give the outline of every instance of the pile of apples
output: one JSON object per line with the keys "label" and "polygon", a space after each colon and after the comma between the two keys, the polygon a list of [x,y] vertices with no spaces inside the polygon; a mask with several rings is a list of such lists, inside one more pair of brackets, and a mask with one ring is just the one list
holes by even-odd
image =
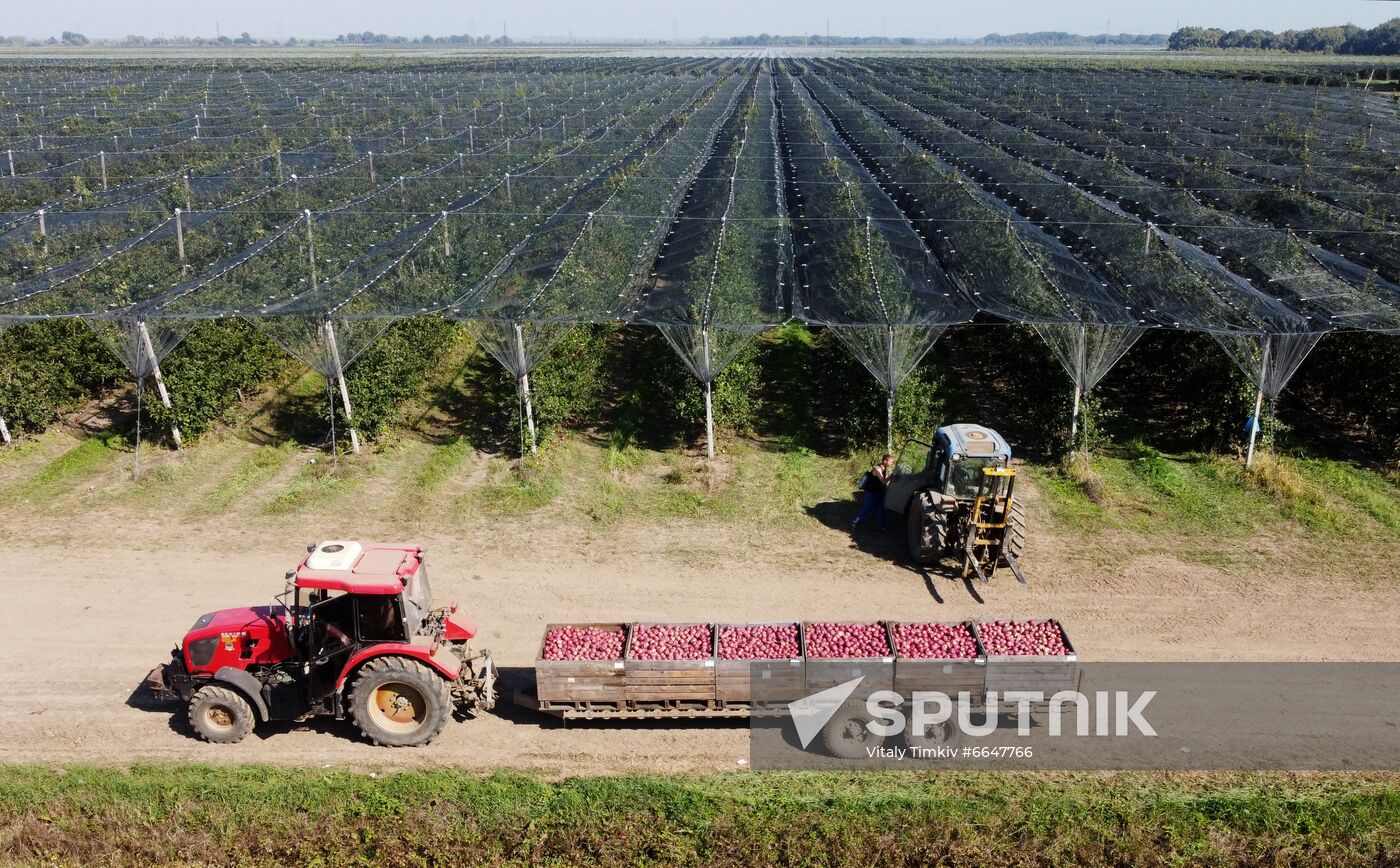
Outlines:
{"label": "pile of apples", "polygon": [[719,637],[719,658],[727,660],[767,660],[799,657],[798,628],[796,624],[779,625],[734,625],[721,627]]}
{"label": "pile of apples", "polygon": [[1070,653],[1064,642],[1063,634],[1056,622],[1049,620],[1037,620],[1019,621],[1000,620],[978,623],[978,630],[987,653],[997,655],[1035,656],[1040,655],[1066,655]]}
{"label": "pile of apples", "polygon": [[897,652],[901,657],[928,659],[973,659],[977,657],[977,646],[971,630],[964,624],[919,623],[895,625],[893,633]]}
{"label": "pile of apples", "polygon": [[622,657],[625,635],[622,629],[610,630],[593,627],[562,626],[549,630],[545,637],[542,657],[547,660],[616,660]]}
{"label": "pile of apples", "polygon": [[684,625],[655,624],[651,625],[637,625],[634,629],[629,653],[632,660],[699,660],[711,657],[711,630],[707,624]]}
{"label": "pile of apples", "polygon": [[889,656],[890,652],[885,629],[881,624],[848,624],[825,622],[817,622],[807,625],[806,636],[808,656],[812,658],[868,658]]}

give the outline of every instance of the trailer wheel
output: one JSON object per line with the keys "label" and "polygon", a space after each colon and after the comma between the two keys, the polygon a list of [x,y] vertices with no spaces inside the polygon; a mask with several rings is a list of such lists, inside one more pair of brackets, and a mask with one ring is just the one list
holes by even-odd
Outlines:
{"label": "trailer wheel", "polygon": [[905,742],[910,748],[925,749],[954,746],[961,741],[962,733],[951,719],[942,723],[936,724],[929,723],[923,725],[923,732],[917,732],[911,724],[905,731]]}
{"label": "trailer wheel", "polygon": [[419,661],[403,657],[385,656],[369,661],[362,669],[351,691],[350,710],[353,720],[365,736],[380,746],[417,746],[429,743],[440,734],[450,714],[451,704],[448,682]]}
{"label": "trailer wheel", "polygon": [[871,720],[862,703],[845,703],[823,728],[821,735],[823,745],[832,756],[842,759],[868,758],[867,751],[882,746],[886,738],[870,731],[867,725]]}
{"label": "trailer wheel", "polygon": [[[1003,550],[1013,558],[1019,561],[1022,555],[1027,537],[1027,523],[1023,509],[1019,501],[1012,498],[1007,517],[1007,523],[1004,533],[1004,543]],[[1002,566],[1008,565],[1003,557]]]}
{"label": "trailer wheel", "polygon": [[245,698],[234,689],[213,685],[200,688],[191,698],[188,708],[188,719],[195,732],[202,738],[212,743],[231,744],[239,742],[251,732],[255,723],[255,716],[252,708]]}
{"label": "trailer wheel", "polygon": [[910,557],[918,566],[929,566],[938,562],[944,551],[947,529],[946,517],[936,510],[934,499],[927,491],[916,493],[906,510],[907,540]]}

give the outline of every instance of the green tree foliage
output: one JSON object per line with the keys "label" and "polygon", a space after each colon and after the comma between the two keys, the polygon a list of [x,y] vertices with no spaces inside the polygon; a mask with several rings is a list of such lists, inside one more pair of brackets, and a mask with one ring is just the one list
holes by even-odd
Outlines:
{"label": "green tree foliage", "polygon": [[[602,326],[579,326],[569,331],[536,366],[530,374],[532,400],[538,440],[544,444],[552,434],[567,430],[582,430],[597,424],[605,390],[609,349],[613,328]],[[523,444],[523,413],[515,378],[486,352],[477,352],[463,369],[462,391],[456,395],[461,413],[473,443],[517,452]]]}
{"label": "green tree foliage", "polygon": [[[609,422],[620,441],[662,448],[695,442],[705,435],[704,395],[702,386],[656,329],[623,329],[617,333],[609,363],[616,377]],[[756,361],[757,348],[752,343],[737,355],[714,382],[712,398],[716,430],[746,433],[752,431],[755,419],[760,413],[759,386],[760,373]],[[638,379],[634,373],[645,371],[646,377]]]}
{"label": "green tree foliage", "polygon": [[1400,381],[1394,374],[1400,370],[1400,339],[1392,335],[1355,332],[1342,332],[1325,337],[1316,350],[1300,368],[1286,394],[1302,405],[1302,412],[1307,414],[1307,433],[1332,444],[1358,443],[1381,459],[1400,463]]}
{"label": "green tree foliage", "polygon": [[1253,384],[1207,334],[1159,330],[1147,333],[1100,384],[1096,391],[1101,402],[1115,413],[1118,422],[1110,427],[1117,439],[1126,440],[1139,435],[1155,446],[1168,450],[1239,448],[1246,436],[1246,419],[1250,416],[1255,393]]}
{"label": "green tree foliage", "polygon": [[55,320],[11,327],[0,331],[0,413],[15,434],[39,432],[56,419],[60,412],[126,379],[126,371],[98,340],[89,328],[78,320]]}
{"label": "green tree foliage", "polygon": [[[761,413],[754,423],[758,432],[792,447],[806,448],[825,454],[844,454],[884,446],[886,433],[886,395],[883,388],[829,331],[793,324],[763,336],[759,344],[758,360],[763,399]],[[894,437],[896,444],[912,437],[927,438],[937,426],[951,421],[963,411],[963,397],[944,359],[932,352],[896,390]]]}
{"label": "green tree foliage", "polygon": [[1263,30],[1236,30],[1228,32],[1217,28],[1187,27],[1175,31],[1168,39],[1168,48],[1172,50],[1229,49],[1249,49],[1315,53],[1336,53],[1358,55],[1400,55],[1400,17],[1368,30],[1353,25],[1318,27],[1302,30],[1289,30],[1277,33]]}
{"label": "green tree foliage", "polygon": [[157,401],[148,401],[143,408],[156,428],[177,424],[185,438],[197,438],[223,417],[232,405],[253,389],[287,369],[294,361],[280,349],[243,320],[219,320],[200,324],[162,362],[162,371],[172,398],[173,409],[167,409]]}
{"label": "green tree foliage", "polygon": [[[401,319],[393,325],[352,364],[345,376],[351,399],[356,429],[371,438],[384,433],[394,420],[401,405],[421,390],[427,371],[460,335],[460,326],[436,316]],[[338,425],[343,426],[347,423],[337,401]]]}

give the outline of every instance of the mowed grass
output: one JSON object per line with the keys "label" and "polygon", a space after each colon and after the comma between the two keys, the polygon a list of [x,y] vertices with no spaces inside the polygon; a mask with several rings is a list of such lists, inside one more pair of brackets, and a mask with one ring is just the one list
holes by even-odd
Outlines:
{"label": "mowed grass", "polygon": [[105,472],[113,470],[123,456],[130,460],[134,457],[126,451],[124,440],[119,435],[106,434],[88,438],[42,466],[33,474],[13,488],[7,499],[41,501],[51,499],[97,478]]}
{"label": "mowed grass", "polygon": [[1333,460],[1264,454],[1249,469],[1232,457],[1196,454],[1166,455],[1138,441],[1106,453],[1058,466],[1031,468],[1030,474],[1043,493],[1050,519],[1062,527],[1088,535],[1108,528],[1160,535],[1199,535],[1206,532],[1217,538],[1238,538],[1266,530],[1304,530],[1321,540],[1400,544],[1400,485],[1387,473]]}
{"label": "mowed grass", "polygon": [[1400,779],[1393,775],[907,773],[903,774],[743,773],[707,776],[573,778],[554,782],[515,772],[481,777],[453,770],[404,771],[380,776],[344,769],[165,766],[54,769],[12,766],[0,768],[0,840],[10,860],[55,864],[133,863],[397,865],[456,863],[490,865],[929,865],[1123,865],[1127,864],[1388,865],[1400,860]]}
{"label": "mowed grass", "polygon": [[711,464],[701,457],[677,452],[650,452],[631,447],[610,447],[599,455],[574,455],[568,470],[568,486],[579,493],[576,505],[588,518],[599,524],[649,519],[695,518],[722,521],[751,521],[780,522],[803,518],[808,510],[824,502],[849,500],[856,464],[845,458],[822,458],[806,450],[773,451],[750,444],[731,444],[726,454]]}
{"label": "mowed grass", "polygon": [[243,504],[253,493],[277,474],[296,454],[295,444],[287,443],[257,446],[248,456],[237,463],[209,494],[196,505],[195,513],[200,516],[217,515]]}

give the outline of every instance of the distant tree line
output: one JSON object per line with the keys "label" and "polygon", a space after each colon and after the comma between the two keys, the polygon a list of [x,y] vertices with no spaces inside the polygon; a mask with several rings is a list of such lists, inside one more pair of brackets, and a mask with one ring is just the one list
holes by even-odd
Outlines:
{"label": "distant tree line", "polygon": [[1349,25],[1274,32],[1263,30],[1241,30],[1225,31],[1217,28],[1185,27],[1171,34],[1167,44],[1170,50],[1185,51],[1207,49],[1247,49],[1358,55],[1400,55],[1400,18],[1396,18],[1370,29]]}

